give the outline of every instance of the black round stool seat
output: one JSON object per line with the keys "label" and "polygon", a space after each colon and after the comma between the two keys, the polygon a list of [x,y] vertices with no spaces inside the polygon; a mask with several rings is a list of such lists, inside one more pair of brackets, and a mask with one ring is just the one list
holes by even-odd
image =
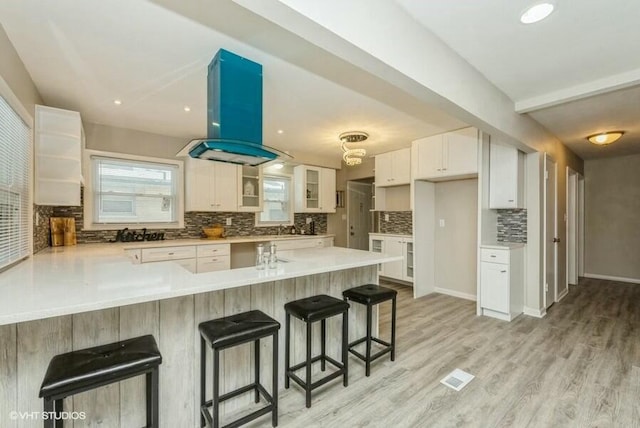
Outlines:
{"label": "black round stool seat", "polygon": [[[343,376],[343,386],[348,386],[348,310],[350,306],[347,302],[327,295],[318,295],[289,302],[284,305],[286,315],[285,382],[285,388],[289,388],[291,379],[305,390],[307,408],[311,407],[311,392],[315,389],[338,377]],[[326,319],[342,313],[342,362],[338,362],[326,354]],[[306,358],[303,362],[290,366],[291,315],[306,323]],[[321,349],[319,355],[312,357],[312,324],[317,321],[321,322]],[[312,383],[311,374],[311,365],[316,362],[320,362],[322,372],[325,371],[327,362],[333,365],[337,370]],[[305,379],[300,378],[295,372],[303,368],[305,369]]]}
{"label": "black round stool seat", "polygon": [[[147,335],[117,342],[57,355],[51,360],[41,386],[39,396],[44,399],[45,412],[63,413],[63,398],[142,374],[147,374],[147,427],[158,427],[158,369],[163,360],[153,335]],[[44,421],[44,427],[53,427],[54,419],[50,418]]]}
{"label": "black round stool seat", "polygon": [[[258,310],[252,310],[234,315],[203,322],[199,326],[201,342],[200,392],[201,428],[206,425],[216,428],[220,427],[220,403],[231,398],[250,392],[255,393],[255,403],[259,402],[261,396],[265,401],[267,405],[226,425],[226,427],[238,427],[271,412],[273,427],[277,426],[278,402],[278,333],[280,326],[279,322]],[[250,342],[254,342],[254,382],[230,392],[220,395],[220,352],[224,349]],[[272,336],[273,343],[272,382],[271,395],[260,382],[260,339]],[[213,396],[211,400],[206,400],[206,361],[207,343],[211,347],[213,354]]]}
{"label": "black round stool seat", "polygon": [[339,299],[326,295],[318,295],[290,302],[285,304],[285,311],[298,318],[306,322],[312,322],[320,320],[343,313],[349,309],[349,304]]}
{"label": "black round stool seat", "polygon": [[[365,362],[365,372],[366,376],[370,376],[370,368],[372,362],[389,352],[391,361],[395,361],[395,339],[396,309],[396,301],[397,291],[392,289],[373,284],[366,284],[364,285],[352,288],[343,291],[343,299],[350,300],[365,305],[367,310],[367,323],[365,336],[353,342],[349,343],[349,352]],[[391,341],[387,342],[372,335],[372,320],[373,316],[372,311],[373,306],[390,300],[392,301],[391,332]],[[381,350],[372,356],[372,341],[384,347]],[[364,342],[366,346],[364,355],[356,350],[355,347]]]}
{"label": "black round stool seat", "polygon": [[343,293],[343,297],[361,304],[368,305],[374,305],[395,298],[397,295],[397,291],[392,289],[373,284],[364,285],[345,290]]}

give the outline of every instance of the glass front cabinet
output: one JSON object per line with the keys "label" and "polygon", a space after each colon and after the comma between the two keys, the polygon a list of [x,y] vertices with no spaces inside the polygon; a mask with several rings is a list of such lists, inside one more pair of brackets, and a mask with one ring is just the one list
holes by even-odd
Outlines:
{"label": "glass front cabinet", "polygon": [[258,166],[243,165],[238,167],[238,193],[240,196],[238,202],[238,211],[245,212],[258,212],[262,211],[262,182],[263,178],[262,173],[262,169]]}

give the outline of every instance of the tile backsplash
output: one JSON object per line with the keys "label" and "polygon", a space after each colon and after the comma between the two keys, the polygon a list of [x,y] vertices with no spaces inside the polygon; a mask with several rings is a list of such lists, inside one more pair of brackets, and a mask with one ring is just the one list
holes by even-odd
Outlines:
{"label": "tile backsplash", "polygon": [[499,209],[497,212],[497,241],[500,242],[527,243],[527,209]]}
{"label": "tile backsplash", "polygon": [[[412,226],[412,211],[381,211],[379,217],[379,227],[378,229],[380,233],[400,234],[413,235]],[[385,221],[385,215],[389,215],[389,221]]]}

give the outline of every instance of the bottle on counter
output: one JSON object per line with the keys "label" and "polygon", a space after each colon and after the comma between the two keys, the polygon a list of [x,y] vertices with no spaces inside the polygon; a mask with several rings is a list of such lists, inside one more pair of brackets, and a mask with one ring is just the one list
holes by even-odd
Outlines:
{"label": "bottle on counter", "polygon": [[277,259],[276,244],[271,242],[270,246],[269,259],[268,257],[269,263],[269,269],[273,269],[277,268]]}
{"label": "bottle on counter", "polygon": [[262,243],[257,245],[256,250],[256,269],[260,270],[264,270],[267,260],[265,252],[264,243],[263,245]]}

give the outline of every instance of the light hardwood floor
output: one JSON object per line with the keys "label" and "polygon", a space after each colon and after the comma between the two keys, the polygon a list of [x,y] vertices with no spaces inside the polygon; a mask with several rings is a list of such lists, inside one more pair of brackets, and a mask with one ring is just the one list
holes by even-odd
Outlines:
{"label": "light hardwood floor", "polygon": [[[475,303],[439,294],[413,300],[410,287],[393,286],[399,290],[397,335],[398,347],[396,361],[392,364],[386,356],[374,364],[370,378],[365,378],[363,366],[352,357],[350,361],[350,385],[346,388],[337,380],[314,394],[311,409],[305,409],[303,392],[294,387],[280,394],[280,427],[597,427],[640,427],[640,285],[583,279],[563,301],[552,306],[544,320],[523,316],[509,323],[475,315]],[[438,382],[456,367],[476,375],[475,379],[459,393]],[[382,335],[388,334],[389,309],[383,307],[381,311]],[[250,426],[270,426],[270,419],[264,417]]]}

